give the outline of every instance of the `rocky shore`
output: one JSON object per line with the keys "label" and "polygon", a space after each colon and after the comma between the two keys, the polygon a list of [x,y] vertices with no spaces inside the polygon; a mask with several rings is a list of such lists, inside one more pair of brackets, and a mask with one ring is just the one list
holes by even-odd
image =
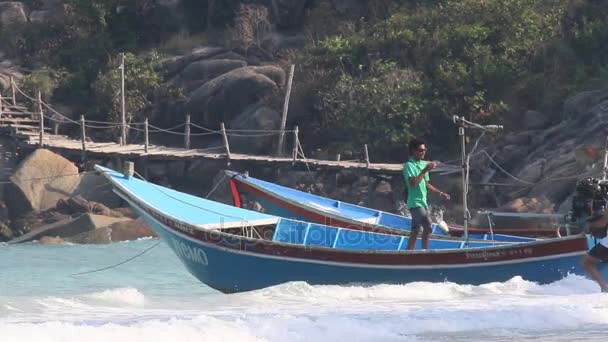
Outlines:
{"label": "rocky shore", "polygon": [[[4,149],[3,170],[8,170],[3,176],[1,196],[2,210],[0,220],[0,241],[9,241],[17,243],[32,241],[38,241],[42,243],[61,243],[66,242],[92,244],[107,243],[156,236],[151,230],[127,208],[113,192],[109,184],[103,177],[92,172],[80,172],[75,164],[59,155],[44,149],[38,149],[17,163],[18,156]],[[11,143],[6,137],[3,141],[3,148]]]}

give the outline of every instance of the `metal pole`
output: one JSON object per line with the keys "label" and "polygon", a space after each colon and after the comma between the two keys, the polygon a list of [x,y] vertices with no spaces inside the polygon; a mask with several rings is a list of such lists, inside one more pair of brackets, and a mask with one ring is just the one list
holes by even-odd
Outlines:
{"label": "metal pole", "polygon": [[607,176],[608,170],[608,136],[606,137],[605,146],[604,162],[603,167],[603,175],[602,180],[605,181],[607,180],[608,174]]}
{"label": "metal pole", "polygon": [[370,162],[368,148],[367,144],[365,144],[364,147],[365,157],[366,167],[369,168],[370,164]]}
{"label": "metal pole", "polygon": [[0,95],[0,120],[1,120],[3,113],[3,102],[2,104],[3,98],[1,94]]}
{"label": "metal pole", "polygon": [[466,176],[468,166],[466,158],[466,143],[465,130],[463,126],[460,126],[458,130],[461,142],[461,157],[462,173],[461,177],[462,183],[462,190],[463,212],[463,220],[465,246],[468,246],[468,224],[469,216],[468,218],[467,196],[468,188]]}
{"label": "metal pole", "polygon": [[294,128],[293,144],[292,155],[292,165],[294,165],[296,160],[297,160],[298,151],[299,139],[299,127],[296,125]]}
{"label": "metal pole", "polygon": [[10,77],[11,88],[12,94],[12,98],[13,106],[16,106],[16,91],[15,86],[14,79],[11,75]]}
{"label": "metal pole", "polygon": [[144,151],[147,155],[148,152],[149,146],[149,131],[148,122],[148,118],[145,118],[144,123],[144,132],[145,138]]}
{"label": "metal pole", "polygon": [[295,69],[295,65],[292,64],[290,70],[285,99],[284,102],[283,110],[282,114],[280,131],[279,136],[279,140],[277,148],[277,155],[283,155],[284,134],[289,103]]}
{"label": "metal pole", "polygon": [[230,164],[231,155],[230,152],[228,140],[226,131],[224,123],[222,121],[221,126],[221,130],[227,158],[228,160],[228,164]]}
{"label": "metal pole", "polygon": [[191,117],[190,115],[186,115],[185,132],[184,139],[184,143],[185,149],[190,149],[190,145],[191,125]]}
{"label": "metal pole", "polygon": [[39,146],[41,147],[43,146],[44,128],[44,117],[42,107],[41,93],[39,90],[37,93],[37,99],[39,118],[39,131],[40,129],[39,136]]}
{"label": "metal pole", "polygon": [[126,146],[127,141],[126,118],[125,90],[125,54],[121,52],[121,67],[120,65],[121,73],[121,135],[122,139],[121,144]]}
{"label": "metal pole", "polygon": [[81,138],[82,148],[83,154],[86,150],[86,142],[85,144],[86,139],[85,122],[84,114],[80,116],[81,134]]}

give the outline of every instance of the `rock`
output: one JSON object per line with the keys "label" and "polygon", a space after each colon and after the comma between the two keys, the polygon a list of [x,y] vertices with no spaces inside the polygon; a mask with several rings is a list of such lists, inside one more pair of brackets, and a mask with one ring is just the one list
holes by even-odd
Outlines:
{"label": "rock", "polygon": [[525,145],[530,143],[535,133],[527,131],[524,132],[512,133],[507,134],[504,139],[506,143],[514,145]]}
{"label": "rock", "polygon": [[81,244],[105,244],[113,242],[136,240],[140,238],[151,237],[157,237],[156,233],[149,228],[141,218],[136,220],[129,220],[117,222],[107,226],[98,228],[78,234],[67,239],[69,242]]}
{"label": "rock", "polygon": [[246,62],[241,60],[219,59],[212,59],[208,60],[203,60],[191,63],[181,72],[180,77],[184,82],[201,80],[206,81],[212,79],[232,70],[247,66]]}
{"label": "rock", "polygon": [[563,110],[563,115],[565,119],[570,119],[579,117],[589,111],[595,106],[599,103],[608,99],[608,90],[597,90],[595,91],[587,91],[579,93],[573,96],[568,98],[564,103]]}
{"label": "rock", "polygon": [[395,202],[393,194],[393,190],[390,183],[385,180],[380,180],[376,185],[371,195],[369,206],[372,208],[380,210],[385,210],[390,207],[389,211],[395,210]]}
{"label": "rock", "polygon": [[281,68],[268,66],[269,67],[245,67],[233,70],[206,83],[191,94],[187,107],[192,115],[200,117],[198,121],[208,125],[216,125],[220,122],[228,122],[250,105],[257,103],[266,96],[270,96],[278,91],[278,82],[284,82],[284,73]]}
{"label": "rock", "polygon": [[18,25],[27,23],[27,18],[24,4],[22,2],[12,1],[6,2],[0,2],[0,25],[4,28]]}
{"label": "rock", "polygon": [[43,24],[50,23],[60,23],[66,19],[67,14],[66,7],[59,2],[52,3],[50,2],[43,6],[43,9],[37,10],[32,11],[29,15],[29,21],[33,23]]}
{"label": "rock", "polygon": [[157,237],[157,234],[147,225],[143,219],[139,218],[138,219],[118,222],[111,225],[109,227],[111,230],[111,241],[113,242],[134,240],[147,237]]}
{"label": "rock", "polygon": [[53,236],[55,237],[49,236],[43,236],[38,240],[39,244],[48,245],[64,244],[66,242],[61,237]]}
{"label": "rock", "polygon": [[540,129],[545,128],[549,125],[550,121],[549,117],[541,112],[532,110],[529,110],[524,114],[523,123],[524,128],[529,130],[534,129]]}
{"label": "rock", "polygon": [[111,184],[109,182],[105,177],[96,173],[87,172],[80,175],[78,185],[73,194],[73,196],[79,196],[88,201],[98,203],[110,208],[115,208],[121,205],[121,200],[117,195],[113,193]]}
{"label": "rock", "polygon": [[178,73],[191,63],[200,60],[212,57],[226,51],[221,47],[201,47],[193,50],[190,54],[183,56],[175,57],[164,60],[161,64],[161,68],[166,71],[167,77],[172,77]]}
{"label": "rock", "polygon": [[[259,130],[263,131],[278,130],[280,123],[280,117],[279,113],[261,104],[257,104],[248,107],[240,114],[233,119],[229,125],[229,129],[242,130]],[[277,135],[271,135],[263,137],[257,136],[253,137],[239,136],[230,136],[230,149],[238,153],[255,154],[270,154],[277,141]],[[289,136],[285,136],[285,140],[289,139]]]}
{"label": "rock", "polygon": [[355,182],[359,177],[359,176],[356,171],[350,170],[339,170],[336,176],[336,185],[339,187],[345,186],[349,186]]}
{"label": "rock", "polygon": [[100,203],[89,201],[78,195],[65,199],[61,199],[57,202],[56,209],[60,212],[69,215],[88,213],[94,213],[94,214],[112,217],[124,217],[123,213],[117,210],[113,210]]}
{"label": "rock", "polygon": [[8,226],[3,223],[0,222],[0,242],[4,242],[13,239],[14,236],[12,231]]}
{"label": "rock", "polygon": [[126,218],[118,218],[92,214],[84,214],[84,215],[74,218],[67,219],[40,227],[29,232],[10,242],[19,243],[35,240],[43,236],[58,236],[64,238],[75,236],[82,233],[92,231],[100,228],[109,226],[114,223],[129,220]]}
{"label": "rock", "polygon": [[10,177],[11,183],[6,189],[6,195],[12,199],[7,204],[9,208],[9,212],[12,217],[17,217],[23,215],[32,210],[39,211],[55,207],[58,200],[68,198],[77,187],[80,179],[78,172],[78,168],[68,160],[59,155],[44,149],[37,149],[19,164],[14,174]]}
{"label": "rock", "polygon": [[97,228],[93,230],[84,232],[68,238],[67,239],[68,242],[79,244],[105,244],[113,242],[111,237],[112,233],[112,229],[106,226],[106,227]]}

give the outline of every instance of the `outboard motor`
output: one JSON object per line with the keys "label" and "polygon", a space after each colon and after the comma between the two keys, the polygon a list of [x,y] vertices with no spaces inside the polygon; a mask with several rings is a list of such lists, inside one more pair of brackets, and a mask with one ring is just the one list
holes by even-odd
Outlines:
{"label": "outboard motor", "polygon": [[[572,208],[569,214],[571,223],[581,228],[585,226],[587,220],[594,217],[598,218],[605,214],[608,201],[608,181],[602,181],[592,177],[588,177],[577,182],[576,191],[572,201]],[[607,231],[606,227],[592,228],[589,233],[596,238],[601,238],[606,237]]]}

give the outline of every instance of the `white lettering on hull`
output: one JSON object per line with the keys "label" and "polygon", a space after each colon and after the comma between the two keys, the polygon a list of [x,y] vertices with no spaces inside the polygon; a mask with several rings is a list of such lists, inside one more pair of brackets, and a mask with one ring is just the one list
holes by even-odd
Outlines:
{"label": "white lettering on hull", "polygon": [[186,244],[175,239],[172,239],[173,244],[175,252],[181,257],[193,262],[203,265],[208,265],[208,261],[206,253],[201,249],[196,247],[192,247],[187,245]]}

